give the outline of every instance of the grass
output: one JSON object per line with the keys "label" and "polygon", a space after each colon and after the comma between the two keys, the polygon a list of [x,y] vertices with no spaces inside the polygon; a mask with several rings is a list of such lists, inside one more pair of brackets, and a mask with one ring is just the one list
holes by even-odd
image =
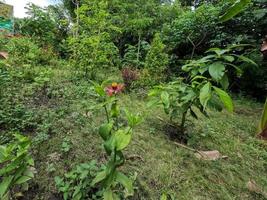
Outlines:
{"label": "grass", "polygon": [[[267,191],[267,159],[266,144],[255,137],[256,128],[261,112],[262,104],[253,101],[242,97],[235,97],[235,113],[209,111],[210,118],[200,117],[199,121],[189,117],[187,129],[189,135],[188,146],[200,150],[217,150],[229,158],[212,161],[200,160],[194,156],[194,153],[178,146],[169,139],[164,123],[156,118],[158,116],[168,121],[161,108],[147,108],[147,98],[138,92],[121,95],[120,102],[134,112],[140,112],[144,118],[143,122],[134,132],[133,140],[126,152],[127,161],[121,170],[130,175],[138,174],[136,182],[136,193],[133,199],[140,200],[159,200],[162,193],[173,195],[174,199],[185,200],[230,199],[247,199],[256,200],[265,198],[261,195],[249,191],[246,185],[249,180],[254,180],[258,185]],[[54,69],[54,77],[49,84],[48,91],[51,97],[43,98],[42,94],[36,92],[24,98],[23,103],[41,119],[37,129],[33,131],[24,131],[35,140],[33,151],[37,172],[33,185],[34,194],[31,199],[59,199],[54,183],[54,176],[62,175],[77,164],[83,162],[87,162],[93,159],[104,162],[106,158],[105,153],[101,145],[102,141],[97,132],[97,128],[103,119],[102,112],[93,113],[89,109],[94,102],[88,82],[84,81],[68,81],[71,74],[65,70]],[[62,152],[62,143],[65,138],[69,138],[71,145],[71,150],[67,153]],[[29,87],[29,83],[19,85],[20,100]],[[49,136],[46,140],[42,136]],[[53,166],[53,170],[48,169]]]}

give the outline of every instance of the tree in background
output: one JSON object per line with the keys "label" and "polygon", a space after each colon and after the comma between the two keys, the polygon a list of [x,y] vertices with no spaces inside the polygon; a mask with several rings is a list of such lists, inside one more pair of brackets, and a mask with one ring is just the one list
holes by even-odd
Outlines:
{"label": "tree in background", "polygon": [[151,47],[147,54],[145,61],[145,68],[148,72],[148,73],[152,80],[150,80],[152,84],[154,84],[165,80],[166,76],[166,72],[168,64],[168,54],[165,53],[165,46],[162,42],[159,33],[156,33],[151,45]]}
{"label": "tree in background", "polygon": [[77,36],[69,38],[69,46],[72,53],[72,58],[76,66],[79,66],[82,70],[85,76],[90,79],[95,79],[96,71],[99,69],[109,68],[114,66],[117,55],[117,49],[113,42],[110,39],[110,32],[114,31],[118,31],[117,27],[113,26],[110,22],[110,15],[107,9],[107,0],[96,1],[98,0],[90,1],[88,0],[83,2],[82,6],[78,10],[80,17],[80,28],[81,33]]}
{"label": "tree in background", "polygon": [[47,48],[48,47],[52,47],[56,52],[62,53],[61,44],[68,36],[69,26],[70,23],[66,12],[64,12],[64,8],[60,5],[50,6],[46,8],[42,8],[34,4],[28,4],[27,9],[26,7],[28,16],[23,19],[17,19],[15,26],[16,32],[17,32],[25,36],[28,36],[34,39],[39,45],[39,46]]}

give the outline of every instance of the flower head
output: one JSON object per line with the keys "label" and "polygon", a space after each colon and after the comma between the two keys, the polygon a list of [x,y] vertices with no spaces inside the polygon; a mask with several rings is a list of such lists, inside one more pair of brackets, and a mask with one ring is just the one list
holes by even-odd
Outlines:
{"label": "flower head", "polygon": [[115,94],[115,95],[119,93],[123,90],[124,86],[123,84],[119,84],[115,82],[113,83],[105,89],[108,96],[111,96]]}

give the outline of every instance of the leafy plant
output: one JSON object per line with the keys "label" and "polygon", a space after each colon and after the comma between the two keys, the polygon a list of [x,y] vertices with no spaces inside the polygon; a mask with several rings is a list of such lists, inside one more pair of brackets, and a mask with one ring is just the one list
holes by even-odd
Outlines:
{"label": "leafy plant", "polygon": [[165,46],[162,42],[159,33],[155,34],[155,35],[150,48],[146,56],[145,63],[145,67],[152,78],[152,80],[149,80],[153,83],[157,83],[161,81],[165,80],[166,76],[164,72],[166,71],[168,64],[169,61],[168,56],[169,55],[164,52],[165,50]]}
{"label": "leafy plant", "polygon": [[[190,113],[196,120],[198,117],[194,109],[197,108],[200,112],[206,116],[208,116],[206,111],[208,106],[220,111],[222,108],[218,100],[220,100],[228,111],[233,112],[233,104],[230,96],[226,91],[229,85],[227,70],[232,67],[239,75],[241,71],[237,66],[232,63],[237,62],[241,62],[243,61],[255,64],[252,60],[242,55],[237,55],[232,52],[239,46],[233,46],[226,49],[213,48],[207,51],[208,55],[198,60],[192,60],[181,68],[188,73],[188,78],[180,78],[177,80],[167,84],[158,86],[150,92],[149,96],[157,97],[150,103],[163,105],[165,113],[170,116],[170,121],[174,124],[173,120],[181,113],[182,117],[180,125],[178,126],[180,129],[180,133],[184,134],[187,114]],[[224,89],[220,89],[221,86]]]}
{"label": "leafy plant", "polygon": [[64,138],[64,139],[61,146],[61,150],[65,153],[69,152],[71,148],[71,140],[67,138]]}
{"label": "leafy plant", "polygon": [[127,124],[123,124],[121,116],[121,109],[119,105],[119,101],[118,94],[122,91],[123,87],[121,84],[113,83],[112,85],[105,88],[104,84],[100,85],[95,83],[94,86],[95,90],[99,97],[100,104],[98,106],[102,107],[105,111],[106,115],[106,122],[102,124],[99,128],[99,134],[102,138],[104,142],[104,147],[108,157],[108,161],[104,168],[104,170],[100,171],[94,179],[92,185],[100,184],[101,188],[103,188],[103,196],[104,200],[120,199],[120,196],[115,192],[118,184],[125,188],[124,198],[133,195],[134,192],[132,180],[117,169],[125,163],[125,158],[123,154],[123,150],[128,146],[131,140],[133,128],[140,123],[141,119],[139,115],[135,115],[126,110],[125,109],[125,113]]}
{"label": "leafy plant", "polygon": [[33,168],[34,164],[34,161],[29,152],[30,147],[31,143],[29,139],[19,134],[14,134],[15,141],[6,145],[0,145],[0,167],[1,165],[0,174],[0,198],[5,200],[9,198],[12,194],[12,190],[16,186],[23,190],[28,190],[28,181],[34,178]]}
{"label": "leafy plant", "polygon": [[95,199],[95,188],[91,187],[92,181],[96,174],[99,170],[97,166],[96,165],[96,161],[92,161],[90,162],[77,165],[76,167],[62,177],[56,176],[55,179],[56,186],[57,188],[63,195],[64,200],[82,200],[90,198],[91,199]]}
{"label": "leafy plant", "polygon": [[145,56],[147,53],[150,47],[150,45],[145,41],[140,41],[140,46],[133,45],[127,44],[126,46],[125,53],[122,60],[122,63],[124,67],[139,68],[143,68],[145,64]]}

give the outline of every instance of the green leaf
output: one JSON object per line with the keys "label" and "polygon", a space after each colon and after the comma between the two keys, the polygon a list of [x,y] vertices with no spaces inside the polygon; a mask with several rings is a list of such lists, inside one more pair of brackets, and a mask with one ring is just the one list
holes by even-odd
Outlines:
{"label": "green leaf", "polygon": [[247,57],[242,55],[238,55],[237,57],[241,60],[245,62],[249,63],[255,66],[258,66],[254,61]]}
{"label": "green leaf", "polygon": [[4,146],[0,145],[0,163],[4,161],[8,155],[7,152],[7,148]]}
{"label": "green leaf", "polygon": [[164,105],[165,108],[168,109],[170,105],[169,96],[169,94],[165,91],[164,90],[161,94],[161,100]]}
{"label": "green leaf", "polygon": [[95,85],[95,90],[97,94],[101,96],[105,96],[105,92],[103,88],[101,86],[97,85],[96,87]]}
{"label": "green leaf", "polygon": [[160,200],[167,200],[167,196],[166,193],[163,193],[161,196]]}
{"label": "green leaf", "polygon": [[109,138],[111,130],[112,130],[113,124],[111,123],[107,123],[102,125],[99,127],[99,133],[100,135],[105,141]]}
{"label": "green leaf", "polygon": [[236,59],[232,56],[227,55],[222,57],[224,58],[224,59],[229,62],[232,62]]}
{"label": "green leaf", "polygon": [[208,102],[211,97],[211,86],[210,82],[207,82],[200,90],[200,94],[199,96],[200,102],[203,107],[204,111]]}
{"label": "green leaf", "polygon": [[247,5],[252,1],[250,0],[237,0],[226,12],[223,16],[220,17],[220,22],[224,22],[229,20],[231,19],[238,14],[244,10]]}
{"label": "green leaf", "polygon": [[104,191],[103,198],[105,200],[115,200],[115,198],[113,198],[113,193],[111,189],[108,189]]}
{"label": "green leaf", "polygon": [[8,191],[8,190],[13,178],[12,176],[7,176],[9,177],[4,177],[1,182],[0,185],[0,197],[2,198]]}
{"label": "green leaf", "polygon": [[232,99],[231,98],[226,92],[221,89],[214,86],[213,87],[215,91],[218,95],[220,99],[223,103],[225,107],[229,112],[233,112],[234,108]]}
{"label": "green leaf", "polygon": [[136,115],[132,113],[126,109],[125,108],[125,113],[128,121],[128,125],[131,127],[133,127],[139,124],[142,120],[142,119],[139,114]]}
{"label": "green leaf", "polygon": [[112,136],[106,141],[105,140],[104,147],[108,155],[110,155],[115,148],[116,142],[115,138],[116,137]]}
{"label": "green leaf", "polygon": [[127,192],[127,196],[132,196],[134,193],[133,185],[131,180],[125,175],[119,172],[117,172],[116,175],[116,180],[126,188]]}
{"label": "green leaf", "polygon": [[99,172],[93,180],[91,184],[91,186],[96,186],[94,185],[100,182],[106,178],[107,176],[106,170],[102,170],[104,171]]}
{"label": "green leaf", "polygon": [[116,150],[118,151],[123,149],[127,147],[131,140],[132,135],[131,132],[132,131],[125,132],[127,131],[122,130],[118,130],[114,135],[114,137],[116,142],[115,147],[116,145]]}
{"label": "green leaf", "polygon": [[214,62],[216,63],[212,63],[209,67],[209,73],[213,79],[216,79],[214,80],[219,81],[224,76],[225,72],[225,65],[220,62]]}
{"label": "green leaf", "polygon": [[115,102],[114,102],[111,107],[111,116],[114,117],[118,117],[120,112],[120,110],[118,104]]}
{"label": "green leaf", "polygon": [[32,177],[26,176],[21,176],[21,178],[20,176],[18,180],[16,180],[15,184],[19,184],[17,185],[22,184],[32,179]]}
{"label": "green leaf", "polygon": [[220,81],[220,83],[224,90],[227,90],[229,86],[229,82],[228,77],[225,73],[224,75]]}

